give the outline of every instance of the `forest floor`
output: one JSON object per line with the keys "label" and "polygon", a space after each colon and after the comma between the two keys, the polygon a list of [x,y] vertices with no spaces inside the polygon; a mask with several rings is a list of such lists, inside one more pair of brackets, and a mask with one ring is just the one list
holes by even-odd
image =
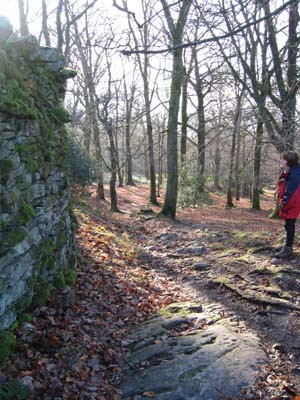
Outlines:
{"label": "forest floor", "polygon": [[[77,235],[78,251],[78,278],[75,288],[54,293],[48,305],[33,312],[33,322],[21,325],[15,332],[18,339],[15,352],[0,372],[0,387],[13,378],[31,387],[33,393],[30,399],[82,399],[113,400],[122,399],[143,400],[148,398],[177,400],[234,399],[300,399],[300,255],[297,248],[292,259],[278,263],[274,258],[274,247],[281,243],[284,235],[282,221],[267,218],[273,204],[272,196],[263,196],[261,211],[251,211],[247,200],[237,201],[237,208],[230,210],[224,208],[224,196],[212,195],[214,205],[178,210],[176,222],[141,213],[140,209],[147,208],[148,190],[146,186],[118,188],[119,207],[124,212],[111,214],[107,202],[97,200],[94,186],[89,188],[84,195],[77,198],[76,213],[79,224]],[[183,370],[176,368],[181,362],[185,363],[193,358],[193,364]],[[206,367],[196,365],[206,353]],[[195,396],[200,387],[207,387],[200,397]],[[240,392],[244,382],[250,384]],[[249,378],[244,380],[243,370]],[[155,213],[160,209],[152,207]]]}

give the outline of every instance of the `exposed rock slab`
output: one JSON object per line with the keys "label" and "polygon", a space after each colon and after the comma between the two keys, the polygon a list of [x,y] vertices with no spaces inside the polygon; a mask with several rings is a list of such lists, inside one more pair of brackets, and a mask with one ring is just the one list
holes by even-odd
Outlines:
{"label": "exposed rock slab", "polygon": [[[259,338],[253,333],[238,329],[236,322],[229,319],[220,317],[221,313],[217,306],[202,309],[201,305],[193,304],[173,304],[168,307],[135,330],[130,338],[132,343],[131,354],[128,358],[129,365],[133,366],[121,386],[123,398],[128,399],[148,399],[142,393],[153,392],[153,398],[160,400],[217,400],[221,396],[239,397],[242,389],[254,385],[258,365],[266,362],[266,356],[260,346]],[[209,326],[209,321],[217,321]]]}

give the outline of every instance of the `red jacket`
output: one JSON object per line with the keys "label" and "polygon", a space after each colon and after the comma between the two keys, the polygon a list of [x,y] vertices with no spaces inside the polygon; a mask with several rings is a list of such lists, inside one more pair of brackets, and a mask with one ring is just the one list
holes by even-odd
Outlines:
{"label": "red jacket", "polygon": [[283,219],[295,219],[299,216],[300,212],[300,165],[293,166],[295,167],[290,168],[288,172],[284,172],[280,175],[278,183],[279,206],[280,206],[279,212],[279,216]]}

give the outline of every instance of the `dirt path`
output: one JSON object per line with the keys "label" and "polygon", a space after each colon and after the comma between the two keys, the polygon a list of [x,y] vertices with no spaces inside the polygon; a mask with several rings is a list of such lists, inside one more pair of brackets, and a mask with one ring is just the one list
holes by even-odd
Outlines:
{"label": "dirt path", "polygon": [[[249,210],[245,201],[241,202],[239,209],[225,210],[223,206],[224,198],[215,198],[215,205],[208,207],[178,212],[178,222],[174,224],[165,221],[140,217],[136,220],[132,208],[128,223],[138,226],[142,224],[144,231],[144,235],[135,234],[135,239],[140,246],[139,262],[144,268],[154,270],[158,275],[171,277],[186,299],[202,304],[206,307],[212,305],[220,307],[224,326],[229,319],[234,322],[237,332],[250,332],[259,337],[264,350],[269,360],[259,370],[260,379],[249,388],[249,398],[277,399],[275,398],[296,398],[296,394],[300,392],[299,368],[300,356],[300,261],[298,251],[290,262],[276,263],[273,256],[274,246],[284,236],[281,221],[268,219],[267,215],[272,205],[272,199],[264,198],[263,203],[263,210],[259,212]],[[162,395],[152,390],[150,385],[145,396],[127,398],[142,399],[149,397],[175,400],[176,396],[171,394]],[[134,352],[132,347],[128,353],[129,360]],[[186,394],[179,398],[194,399],[193,394],[189,398]],[[120,220],[125,221],[129,216],[121,216]],[[226,393],[226,389],[223,394],[219,392],[220,399]],[[135,365],[137,375],[139,366]],[[136,203],[139,207],[143,204]]]}

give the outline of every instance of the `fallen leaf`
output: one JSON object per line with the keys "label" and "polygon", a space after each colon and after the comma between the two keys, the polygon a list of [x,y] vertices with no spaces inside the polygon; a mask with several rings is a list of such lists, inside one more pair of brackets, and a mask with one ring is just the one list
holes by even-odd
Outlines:
{"label": "fallen leaf", "polygon": [[153,398],[157,395],[152,391],[147,391],[149,392],[145,392],[144,391],[143,396],[151,398]]}

